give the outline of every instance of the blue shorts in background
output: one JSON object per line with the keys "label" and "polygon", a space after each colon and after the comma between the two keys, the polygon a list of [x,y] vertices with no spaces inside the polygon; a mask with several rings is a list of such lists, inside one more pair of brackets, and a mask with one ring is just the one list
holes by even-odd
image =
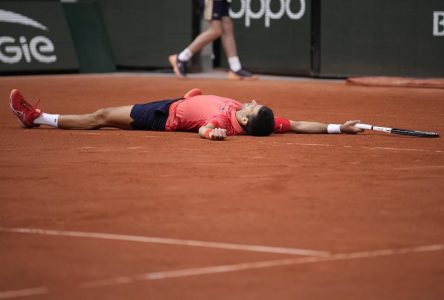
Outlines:
{"label": "blue shorts in background", "polygon": [[229,16],[229,11],[230,5],[229,1],[225,0],[200,0],[200,5],[202,13],[204,19],[208,21],[215,20],[221,20],[221,18],[225,16]]}

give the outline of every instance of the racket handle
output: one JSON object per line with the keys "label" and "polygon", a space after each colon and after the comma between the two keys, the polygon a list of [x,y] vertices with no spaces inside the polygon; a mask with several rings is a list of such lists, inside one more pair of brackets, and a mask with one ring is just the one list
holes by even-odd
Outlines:
{"label": "racket handle", "polygon": [[373,126],[368,124],[363,124],[359,123],[355,125],[355,127],[366,130],[372,130],[373,128]]}

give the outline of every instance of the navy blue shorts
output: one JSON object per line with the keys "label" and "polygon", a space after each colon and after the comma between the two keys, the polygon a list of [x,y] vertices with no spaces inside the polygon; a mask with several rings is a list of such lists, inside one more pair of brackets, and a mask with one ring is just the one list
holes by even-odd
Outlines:
{"label": "navy blue shorts", "polygon": [[200,5],[202,13],[204,19],[209,21],[212,20],[221,20],[222,17],[230,15],[229,14],[230,3],[226,0],[211,0],[207,1],[203,0],[200,0]]}
{"label": "navy blue shorts", "polygon": [[169,108],[172,103],[183,98],[177,98],[179,99],[167,100],[163,100],[141,104],[135,104],[131,110],[130,117],[134,120],[131,123],[131,127],[136,130],[143,130],[164,131],[165,127],[169,114]]}

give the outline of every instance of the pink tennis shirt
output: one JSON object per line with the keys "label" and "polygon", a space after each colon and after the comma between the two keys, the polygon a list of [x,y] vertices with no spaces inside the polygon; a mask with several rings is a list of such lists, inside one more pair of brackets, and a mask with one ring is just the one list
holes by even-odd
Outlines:
{"label": "pink tennis shirt", "polygon": [[[199,95],[177,101],[172,104],[169,109],[169,116],[167,120],[165,130],[168,131],[192,131],[197,132],[200,127],[211,123],[214,127],[227,129],[227,135],[239,135],[247,133],[240,125],[236,118],[236,111],[242,109],[242,104],[235,100],[228,98],[212,95]],[[275,118],[275,133],[282,133],[288,131],[289,127],[289,121],[281,118]]]}

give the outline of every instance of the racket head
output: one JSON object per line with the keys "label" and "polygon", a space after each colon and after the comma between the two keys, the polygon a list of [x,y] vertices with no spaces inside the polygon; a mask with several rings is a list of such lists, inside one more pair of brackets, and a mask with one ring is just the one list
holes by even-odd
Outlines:
{"label": "racket head", "polygon": [[414,130],[402,129],[396,128],[392,128],[391,133],[395,134],[413,136],[419,137],[434,138],[439,137],[439,133],[435,132],[422,131]]}

